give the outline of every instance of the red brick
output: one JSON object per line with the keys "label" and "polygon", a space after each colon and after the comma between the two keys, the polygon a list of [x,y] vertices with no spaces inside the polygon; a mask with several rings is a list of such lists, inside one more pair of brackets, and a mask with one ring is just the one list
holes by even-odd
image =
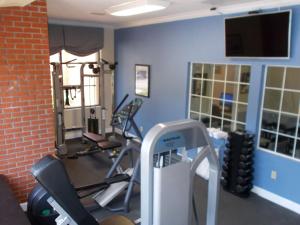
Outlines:
{"label": "red brick", "polygon": [[25,201],[28,194],[35,183],[33,177],[29,174],[29,170],[34,162],[44,155],[54,152],[54,129],[51,96],[51,90],[49,64],[48,33],[46,9],[46,0],[38,0],[25,7],[20,7],[0,8],[0,97],[0,141],[2,145],[0,151],[0,173],[7,175],[12,186],[13,190],[20,201]]}

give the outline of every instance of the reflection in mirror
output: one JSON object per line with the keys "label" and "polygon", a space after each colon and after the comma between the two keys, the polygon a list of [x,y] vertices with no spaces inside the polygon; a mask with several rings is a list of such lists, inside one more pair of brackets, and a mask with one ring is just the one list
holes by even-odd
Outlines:
{"label": "reflection in mirror", "polygon": [[226,66],[224,65],[215,65],[215,78],[213,79],[218,80],[226,81],[225,80],[225,74]]}
{"label": "reflection in mirror", "polygon": [[213,100],[212,111],[212,115],[216,117],[222,117],[222,104],[219,103],[221,103],[220,100]]}
{"label": "reflection in mirror", "polygon": [[250,85],[245,85],[241,84],[240,86],[239,93],[239,101],[242,102],[248,103],[249,86]]}
{"label": "reflection in mirror", "polygon": [[233,101],[231,100],[235,101],[237,100],[237,96],[238,86],[237,84],[227,83],[226,82],[225,94],[226,92],[225,99],[228,101]]}
{"label": "reflection in mirror", "polygon": [[295,136],[297,123],[297,116],[287,115],[282,113],[280,119],[279,132],[285,134],[292,135],[290,136]]}
{"label": "reflection in mirror", "polygon": [[288,91],[284,91],[282,103],[282,110],[283,112],[287,112],[291,113],[298,114],[300,99],[300,93],[292,92]]}
{"label": "reflection in mirror", "polygon": [[212,64],[204,64],[204,66],[203,79],[213,79],[213,75],[214,65]]}
{"label": "reflection in mirror", "polygon": [[202,76],[202,64],[197,63],[193,63],[192,66],[192,73],[194,78],[201,78]]}
{"label": "reflection in mirror", "polygon": [[291,89],[300,90],[300,68],[287,68],[286,72],[285,89]]}
{"label": "reflection in mirror", "polygon": [[242,66],[241,67],[241,73],[240,82],[247,83],[251,82],[250,81],[250,77],[251,67],[249,66],[244,66],[246,65]]}
{"label": "reflection in mirror", "polygon": [[201,80],[192,80],[192,94],[199,95],[201,94]]}
{"label": "reflection in mirror", "polygon": [[264,129],[273,131],[277,131],[278,119],[278,113],[277,113],[266,111],[265,110],[263,111],[261,128]]}
{"label": "reflection in mirror", "polygon": [[216,98],[220,98],[222,97],[222,93],[224,93],[224,82],[220,82],[216,81],[214,83],[213,93],[213,97]]}
{"label": "reflection in mirror", "polygon": [[245,125],[243,124],[238,124],[237,122],[236,126],[236,130],[239,131],[244,131],[245,129]]}
{"label": "reflection in mirror", "polygon": [[224,118],[235,120],[235,113],[236,105],[237,105],[236,103],[226,102],[225,106],[224,107]]}
{"label": "reflection in mirror", "polygon": [[204,96],[211,97],[212,95],[212,81],[203,80],[203,84],[202,82],[203,87],[202,91],[203,91],[202,95]]}
{"label": "reflection in mirror", "polygon": [[269,109],[275,110],[279,110],[280,103],[281,97],[281,91],[275,90],[265,89],[264,106],[264,108]]}
{"label": "reflection in mirror", "polygon": [[295,152],[295,158],[300,159],[300,141],[298,138],[297,141]]}
{"label": "reflection in mirror", "polygon": [[262,131],[261,134],[260,138],[260,142],[259,146],[263,148],[268,149],[274,151],[275,147],[276,137],[276,135],[272,133]]}
{"label": "reflection in mirror", "polygon": [[206,116],[201,116],[201,120],[205,125],[206,127],[210,127],[210,117]]}
{"label": "reflection in mirror", "polygon": [[284,68],[282,67],[268,67],[267,78],[266,83],[266,87],[274,87],[281,88],[283,83]]}
{"label": "reflection in mirror", "polygon": [[228,65],[227,68],[227,76],[226,81],[237,82],[239,81],[239,66],[235,65]]}
{"label": "reflection in mirror", "polygon": [[228,132],[232,131],[235,129],[233,127],[233,123],[229,122],[231,121],[223,120],[223,131]]}
{"label": "reflection in mirror", "polygon": [[222,123],[221,119],[215,118],[212,117],[211,126],[212,127],[217,128],[221,128]]}
{"label": "reflection in mirror", "polygon": [[239,104],[238,103],[237,114],[237,120],[244,123],[246,122],[246,121],[247,105]]}
{"label": "reflection in mirror", "polygon": [[190,107],[191,111],[193,111],[198,112],[200,108],[200,97],[192,96],[191,99],[191,103]]}
{"label": "reflection in mirror", "polygon": [[277,152],[290,156],[294,155],[293,154],[294,139],[292,138],[287,137],[279,135],[278,137],[277,148]]}
{"label": "reflection in mirror", "polygon": [[192,113],[191,111],[190,116],[190,118],[194,120],[199,120],[199,114],[197,113]]}
{"label": "reflection in mirror", "polygon": [[211,112],[211,106],[212,102],[211,104],[212,100],[211,99],[205,98],[202,97],[201,109],[201,113],[208,114],[208,116]]}

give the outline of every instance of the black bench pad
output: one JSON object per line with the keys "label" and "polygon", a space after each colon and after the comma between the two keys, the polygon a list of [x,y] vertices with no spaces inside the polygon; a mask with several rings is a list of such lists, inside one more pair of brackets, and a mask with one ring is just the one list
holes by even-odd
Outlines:
{"label": "black bench pad", "polygon": [[107,139],[103,136],[101,135],[88,132],[86,133],[84,133],[83,136],[84,137],[91,141],[96,143],[98,142],[107,141]]}
{"label": "black bench pad", "polygon": [[19,204],[12,192],[7,182],[7,180],[5,176],[0,174],[0,221],[0,225],[30,225],[30,223],[25,214],[19,205]]}
{"label": "black bench pad", "polygon": [[121,143],[113,141],[101,141],[103,142],[98,142],[97,145],[101,150],[108,150],[121,147],[122,145]]}

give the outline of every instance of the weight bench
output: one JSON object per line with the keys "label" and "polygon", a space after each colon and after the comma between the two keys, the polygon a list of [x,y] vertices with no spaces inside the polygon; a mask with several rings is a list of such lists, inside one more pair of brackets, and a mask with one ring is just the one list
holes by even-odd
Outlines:
{"label": "weight bench", "polygon": [[111,141],[107,140],[104,136],[101,135],[88,132],[87,133],[83,133],[83,137],[94,144],[95,147],[99,149],[91,150],[87,150],[80,152],[79,152],[76,154],[81,156],[96,153],[102,151],[111,150],[113,149],[122,147],[122,144],[119,142]]}
{"label": "weight bench", "polygon": [[19,204],[12,192],[12,191],[8,184],[7,180],[5,176],[0,174],[0,221],[0,225],[30,225],[30,223],[25,214],[19,205]]}

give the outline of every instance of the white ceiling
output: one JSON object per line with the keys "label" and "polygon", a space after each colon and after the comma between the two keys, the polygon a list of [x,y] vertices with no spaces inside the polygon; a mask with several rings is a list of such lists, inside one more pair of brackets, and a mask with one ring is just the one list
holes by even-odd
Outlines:
{"label": "white ceiling", "polygon": [[[48,8],[48,15],[51,21],[67,20],[85,22],[94,22],[103,26],[109,26],[117,28],[122,27],[137,26],[149,24],[165,22],[186,19],[223,14],[220,11],[231,13],[243,12],[255,10],[300,4],[300,0],[240,0],[169,0],[170,6],[165,10],[127,17],[117,17],[106,14],[105,9],[115,5],[133,0],[47,0]],[[211,11],[211,7],[217,7],[217,10]]]}

